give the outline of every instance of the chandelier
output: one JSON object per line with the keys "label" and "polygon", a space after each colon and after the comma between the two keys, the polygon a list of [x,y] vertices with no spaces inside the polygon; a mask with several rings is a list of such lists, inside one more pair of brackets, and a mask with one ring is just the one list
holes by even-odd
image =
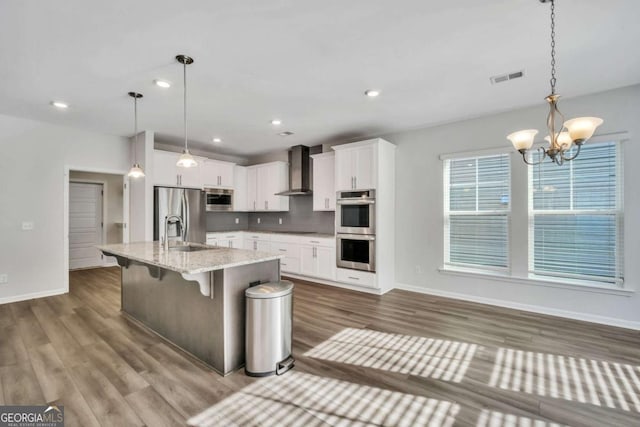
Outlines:
{"label": "chandelier", "polygon": [[[549,113],[547,119],[547,125],[549,134],[545,139],[549,144],[548,148],[540,147],[536,150],[531,150],[537,130],[533,129],[521,130],[510,134],[506,137],[511,141],[515,149],[521,153],[525,163],[529,165],[539,164],[548,156],[556,165],[561,165],[566,161],[574,160],[579,155],[581,146],[594,134],[596,128],[603,123],[602,119],[594,117],[583,117],[571,119],[566,121],[557,104],[560,97],[555,90],[556,83],[555,34],[555,0],[538,0],[542,3],[550,3],[551,15],[551,77],[550,81],[551,93],[545,99],[549,105]],[[537,161],[528,160],[527,153],[538,151],[540,155]],[[577,148],[574,154],[569,153],[574,144]]]}

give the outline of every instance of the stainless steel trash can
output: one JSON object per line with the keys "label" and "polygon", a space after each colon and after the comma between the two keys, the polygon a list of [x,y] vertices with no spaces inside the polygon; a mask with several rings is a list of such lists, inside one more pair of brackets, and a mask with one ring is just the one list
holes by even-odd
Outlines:
{"label": "stainless steel trash can", "polygon": [[267,283],[251,287],[245,291],[246,303],[245,347],[246,351],[245,370],[247,375],[260,377],[283,373],[294,367],[294,360],[291,355],[292,339],[292,300],[293,284],[289,281]]}

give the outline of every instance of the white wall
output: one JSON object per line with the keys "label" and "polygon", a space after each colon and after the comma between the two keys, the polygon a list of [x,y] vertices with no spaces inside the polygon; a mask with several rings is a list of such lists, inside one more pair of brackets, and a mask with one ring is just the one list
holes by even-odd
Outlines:
{"label": "white wall", "polygon": [[[430,293],[450,296],[636,328],[640,329],[640,295],[636,293],[595,293],[590,289],[572,289],[542,286],[521,281],[509,281],[452,275],[437,271],[443,264],[443,178],[441,154],[510,146],[505,136],[512,131],[525,128],[537,128],[544,134],[547,109],[541,96],[540,106],[424,129],[387,135],[383,137],[398,145],[396,174],[396,278],[399,287]],[[630,140],[624,144],[625,165],[625,288],[640,290],[640,264],[637,257],[640,252],[640,191],[636,188],[640,180],[640,168],[635,164],[640,157],[640,147],[636,139],[640,132],[640,85],[561,101],[560,108],[568,118],[587,115],[602,117],[605,121],[598,134],[625,131],[630,133]],[[515,180],[519,188],[526,188],[526,165],[512,161]],[[512,250],[512,263],[519,266],[526,265],[527,252]],[[512,233],[527,227],[527,218],[512,217]],[[513,203],[526,203],[526,194],[513,193]],[[514,242],[518,248],[526,247],[526,233],[523,241]]]}
{"label": "white wall", "polygon": [[[0,273],[9,274],[9,284],[0,284],[0,303],[32,297],[65,292],[68,273],[65,268],[64,249],[67,244],[64,234],[64,195],[65,167],[109,173],[126,173],[130,165],[129,141],[125,138],[88,132],[35,121],[0,115],[0,254]],[[22,221],[32,221],[36,227],[31,231],[21,231]]]}
{"label": "white wall", "polygon": [[144,131],[139,134],[137,139],[130,138],[132,156],[141,166],[146,176],[142,178],[129,178],[130,190],[130,242],[143,241],[153,241],[153,168],[154,132],[150,131]]}
{"label": "white wall", "polygon": [[103,220],[106,233],[106,239],[105,243],[109,244],[116,243],[122,243],[123,230],[121,225],[123,221],[123,176],[119,175],[76,171],[70,171],[70,180],[80,182],[104,182],[106,185],[103,198],[105,206],[105,216]]}

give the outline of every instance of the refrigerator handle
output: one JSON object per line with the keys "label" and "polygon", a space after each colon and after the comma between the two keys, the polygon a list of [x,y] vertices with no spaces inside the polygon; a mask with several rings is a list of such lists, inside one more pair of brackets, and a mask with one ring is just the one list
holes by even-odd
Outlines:
{"label": "refrigerator handle", "polygon": [[189,224],[189,204],[188,199],[186,196],[186,191],[183,190],[182,193],[183,215],[183,220],[182,241],[185,242],[188,234]]}

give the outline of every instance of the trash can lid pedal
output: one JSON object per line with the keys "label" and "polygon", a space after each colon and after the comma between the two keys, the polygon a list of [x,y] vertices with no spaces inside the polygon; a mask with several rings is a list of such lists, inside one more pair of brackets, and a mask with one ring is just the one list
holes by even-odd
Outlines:
{"label": "trash can lid pedal", "polygon": [[294,286],[292,282],[288,281],[281,281],[279,282],[271,282],[251,287],[245,290],[246,297],[251,298],[260,298],[264,299],[271,298],[275,298],[285,296],[291,293]]}

